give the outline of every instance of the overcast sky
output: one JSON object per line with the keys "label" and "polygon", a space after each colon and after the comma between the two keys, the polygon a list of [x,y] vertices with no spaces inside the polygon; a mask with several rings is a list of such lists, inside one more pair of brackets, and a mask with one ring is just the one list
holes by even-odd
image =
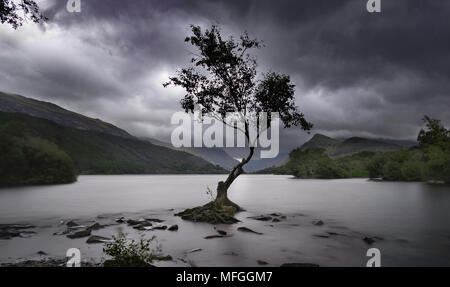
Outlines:
{"label": "overcast sky", "polygon": [[[289,74],[296,85],[296,101],[300,109],[315,126],[314,131],[337,137],[364,136],[403,139],[415,139],[424,113],[440,119],[446,124],[450,124],[450,1],[382,0],[382,13],[369,14],[366,10],[366,0],[312,1],[217,1],[81,0],[82,12],[70,14],[66,10],[66,0],[38,1],[50,21],[43,25],[27,23],[16,31],[6,24],[0,25],[0,90],[49,101],[83,114],[110,122],[136,135],[168,140],[172,129],[170,118],[173,112],[182,110],[179,103],[184,91],[176,88],[163,88],[162,83],[179,68],[188,64],[192,48],[184,42],[191,24],[207,27],[217,23],[226,34],[238,36],[244,31],[264,41],[266,47],[258,52],[260,72],[271,70]],[[310,136],[296,128],[282,132],[284,146],[297,146]]]}

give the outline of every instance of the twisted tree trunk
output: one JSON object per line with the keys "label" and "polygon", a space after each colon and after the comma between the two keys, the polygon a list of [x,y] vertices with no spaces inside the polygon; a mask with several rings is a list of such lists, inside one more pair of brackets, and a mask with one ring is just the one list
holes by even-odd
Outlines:
{"label": "twisted tree trunk", "polygon": [[185,210],[185,211],[175,214],[182,217],[182,219],[195,221],[198,222],[206,222],[216,224],[224,223],[227,224],[235,223],[239,221],[233,217],[236,212],[244,210],[241,207],[230,200],[227,195],[228,189],[236,178],[243,173],[243,166],[250,161],[254,153],[254,147],[250,147],[250,154],[237,165],[232,170],[225,181],[221,181],[218,183],[216,199],[203,206]]}
{"label": "twisted tree trunk", "polygon": [[250,152],[248,156],[242,160],[239,164],[234,167],[228,176],[225,182],[221,180],[218,184],[217,191],[215,202],[220,205],[226,206],[230,206],[234,207],[238,211],[243,210],[239,206],[228,199],[228,189],[234,181],[239,175],[243,173],[243,166],[249,162],[253,156],[254,152],[254,147],[250,147]]}

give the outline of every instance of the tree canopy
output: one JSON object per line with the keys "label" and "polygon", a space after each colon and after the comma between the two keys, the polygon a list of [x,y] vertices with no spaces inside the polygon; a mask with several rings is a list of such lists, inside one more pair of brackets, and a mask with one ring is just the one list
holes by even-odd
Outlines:
{"label": "tree canopy", "polygon": [[270,112],[278,112],[285,127],[298,126],[305,130],[309,130],[313,127],[298,110],[295,104],[295,85],[291,83],[289,75],[270,72],[263,74],[258,78],[256,58],[249,53],[252,49],[258,49],[262,47],[262,42],[256,39],[251,39],[246,32],[237,41],[232,37],[224,39],[219,28],[215,25],[203,32],[199,26],[191,26],[193,35],[184,39],[196,49],[191,60],[192,66],[179,70],[176,77],[170,77],[170,81],[164,84],[164,86],[172,84],[184,88],[186,93],[181,102],[182,108],[187,112],[193,112],[196,105],[201,106],[203,114],[211,114],[224,122],[226,113],[239,113],[245,124],[245,134],[248,139],[248,129],[251,119],[248,115],[253,114],[258,116],[262,112],[267,112],[270,121]]}
{"label": "tree canopy", "polygon": [[0,0],[0,20],[2,24],[5,23],[9,24],[15,29],[22,25],[23,22],[29,20],[33,22],[37,23],[48,20],[45,16],[41,13],[39,8],[35,1],[31,0],[22,0],[18,1],[12,0]]}

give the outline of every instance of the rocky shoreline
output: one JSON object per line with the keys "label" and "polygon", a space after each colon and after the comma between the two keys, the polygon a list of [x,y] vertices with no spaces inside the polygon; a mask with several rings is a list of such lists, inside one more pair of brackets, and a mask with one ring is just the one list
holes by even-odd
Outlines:
{"label": "rocky shoreline", "polygon": [[[210,241],[221,240],[229,240],[240,233],[264,239],[266,235],[267,228],[302,228],[302,226],[316,230],[311,236],[317,240],[336,238],[348,238],[353,237],[368,246],[384,240],[382,237],[364,234],[351,231],[343,232],[335,229],[331,230],[332,226],[327,227],[327,221],[315,218],[309,218],[303,214],[282,214],[278,212],[247,216],[240,218],[239,223],[226,226],[206,224],[202,226],[208,226],[215,232],[209,232],[203,235],[198,233],[198,238]],[[167,232],[177,237],[181,235],[175,235],[185,228],[183,219],[179,224],[174,224],[174,214],[163,216],[139,214],[130,214],[126,216],[100,215],[93,219],[72,219],[59,222],[53,229],[52,236],[63,236],[69,240],[76,240],[87,245],[103,245],[112,241],[112,235],[108,236],[104,233],[111,233],[112,229],[102,233],[100,231],[110,228],[133,230],[141,234],[149,232]],[[0,267],[65,267],[67,258],[55,257],[44,249],[34,253],[39,258],[21,258],[12,262],[2,262]],[[13,240],[17,238],[27,238],[35,236],[39,227],[29,224],[0,224],[0,240]],[[155,262],[173,262],[164,266],[173,266],[170,264],[182,264],[186,266],[196,266],[186,256],[203,251],[204,247],[199,243],[199,247],[185,251],[183,256],[160,255]],[[318,267],[319,264],[307,262],[292,262],[273,264],[266,258],[255,258],[254,266],[306,267]],[[102,267],[104,260],[90,260],[81,261],[81,267]],[[237,250],[223,253],[223,256],[240,256],[239,252]],[[302,218],[301,224],[291,222],[297,218]],[[163,219],[159,217],[167,217]]]}

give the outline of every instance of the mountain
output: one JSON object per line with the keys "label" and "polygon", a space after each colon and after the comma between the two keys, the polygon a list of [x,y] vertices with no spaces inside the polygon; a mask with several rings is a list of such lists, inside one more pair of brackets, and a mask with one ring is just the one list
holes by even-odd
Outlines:
{"label": "mountain", "polygon": [[[2,153],[11,152],[22,154],[29,149],[36,150],[30,155],[34,156],[41,151],[35,147],[43,147],[44,151],[49,150],[50,155],[58,155],[59,157],[54,156],[55,162],[66,155],[71,159],[78,174],[146,174],[169,173],[226,173],[224,169],[192,154],[152,144],[134,137],[125,131],[111,124],[75,113],[48,102],[43,102],[17,95],[13,95],[0,92],[0,132],[2,136],[0,140],[0,146],[5,147]],[[9,151],[7,135],[20,144],[22,150],[15,150]],[[40,174],[35,178],[42,178],[46,176]],[[30,161],[27,157],[24,161]]]}
{"label": "mountain", "polygon": [[127,138],[134,138],[129,133],[109,123],[96,119],[90,118],[80,114],[62,108],[52,103],[37,100],[17,95],[0,92],[0,112],[19,113],[39,118],[47,119],[60,125],[77,129],[104,133]]}
{"label": "mountain", "polygon": [[146,140],[152,143],[152,144],[167,147],[172,149],[186,152],[202,158],[207,161],[213,164],[218,165],[227,170],[230,170],[239,163],[238,161],[226,153],[223,148],[215,147],[211,148],[203,147],[202,148],[198,147],[187,147],[175,148],[169,143],[154,139],[150,138],[143,138]]}
{"label": "mountain", "polygon": [[60,125],[48,120],[29,116],[24,114],[0,112],[0,128],[13,124],[32,136],[40,138],[54,144],[72,158],[76,169],[81,174],[150,174],[173,173],[224,173],[225,170],[191,154],[159,146],[133,138],[122,137],[109,134],[72,128]]}
{"label": "mountain", "polygon": [[416,141],[408,140],[398,140],[392,139],[378,138],[374,140],[390,144],[398,145],[400,146],[409,148],[414,147],[419,145],[420,144]]}
{"label": "mountain", "polygon": [[324,149],[326,154],[331,157],[336,157],[358,153],[363,151],[378,152],[383,152],[399,150],[402,146],[395,144],[384,142],[377,140],[359,137],[354,137],[343,140],[339,140],[335,139],[319,134],[315,134],[309,141],[303,144],[300,148],[300,150],[305,150],[317,148]]}
{"label": "mountain", "polygon": [[289,158],[289,154],[285,153],[280,153],[277,157],[271,158],[257,158],[253,159],[248,163],[244,166],[244,171],[249,172],[255,172],[266,169],[267,168],[274,167],[278,166],[287,162]]}
{"label": "mountain", "polygon": [[303,144],[300,148],[300,149],[305,150],[313,148],[320,148],[324,149],[329,152],[332,152],[338,146],[341,144],[341,141],[321,134],[315,134],[311,139]]}

